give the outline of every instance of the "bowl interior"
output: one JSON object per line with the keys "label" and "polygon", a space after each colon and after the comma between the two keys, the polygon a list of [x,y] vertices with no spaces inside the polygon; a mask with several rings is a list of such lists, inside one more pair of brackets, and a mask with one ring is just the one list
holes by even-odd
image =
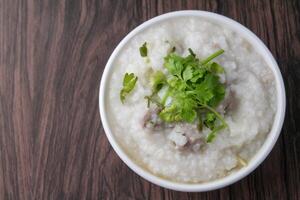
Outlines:
{"label": "bowl interior", "polygon": [[[263,161],[270,152],[276,142],[281,130],[284,119],[286,103],[285,100],[285,91],[281,73],[275,60],[268,49],[258,37],[249,30],[237,22],[224,16],[209,12],[203,11],[177,11],[161,15],[145,22],[129,33],[119,44],[113,52],[108,61],[101,79],[99,99],[100,113],[103,126],[108,139],[114,150],[119,156],[131,169],[144,178],[153,183],[161,186],[167,188],[180,191],[187,191],[191,192],[202,191],[207,191],[220,188],[236,182],[250,173]],[[276,83],[277,107],[273,125],[263,145],[246,167],[242,168],[238,171],[223,178],[208,182],[193,184],[173,182],[156,176],[145,170],[133,162],[125,153],[118,144],[111,130],[107,115],[106,107],[107,87],[107,80],[111,77],[112,73],[113,63],[116,57],[127,42],[139,32],[157,23],[171,18],[182,17],[188,17],[186,16],[200,17],[224,25],[239,34],[251,43],[255,49],[263,58],[274,74]]]}

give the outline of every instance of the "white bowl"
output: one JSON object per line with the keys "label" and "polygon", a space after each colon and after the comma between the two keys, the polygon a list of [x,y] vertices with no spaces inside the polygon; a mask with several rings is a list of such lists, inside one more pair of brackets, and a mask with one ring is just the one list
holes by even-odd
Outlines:
{"label": "white bowl", "polygon": [[[246,176],[256,168],[258,167],[271,151],[279,136],[283,123],[285,114],[286,102],[285,90],[283,80],[278,66],[274,58],[268,49],[258,37],[248,29],[234,20],[218,14],[204,11],[177,11],[161,15],[144,22],[128,34],[119,44],[113,52],[108,61],[104,70],[101,81],[99,98],[100,112],[102,123],[103,126],[108,139],[113,148],[118,155],[127,165],[131,169],[145,179],[157,185],[170,189],[179,191],[198,192],[213,190],[227,186],[241,179]],[[238,171],[227,176],[219,179],[203,183],[191,184],[174,182],[159,177],[142,168],[131,160],[121,148],[117,142],[113,133],[107,121],[105,102],[106,100],[107,80],[113,68],[112,64],[117,55],[127,42],[138,33],[148,27],[165,20],[176,17],[183,17],[186,16],[195,16],[205,18],[224,25],[228,27],[244,37],[246,39],[253,45],[274,73],[276,83],[277,99],[277,110],[272,128],[263,145],[246,167],[242,168]]]}

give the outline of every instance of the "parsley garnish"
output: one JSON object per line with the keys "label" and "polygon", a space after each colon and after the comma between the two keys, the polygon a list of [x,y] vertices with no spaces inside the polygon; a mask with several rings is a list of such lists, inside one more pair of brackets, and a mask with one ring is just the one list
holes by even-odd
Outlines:
{"label": "parsley garnish", "polygon": [[120,98],[122,103],[124,103],[124,102],[126,95],[130,93],[133,89],[138,79],[139,78],[135,76],[134,73],[129,73],[131,74],[126,73],[124,76],[123,83],[123,87],[120,92]]}
{"label": "parsley garnish", "polygon": [[[151,84],[152,88],[152,94],[146,97],[148,100],[148,105],[151,102],[162,108],[159,114],[160,118],[167,123],[180,122],[194,123],[197,118],[198,126],[202,131],[203,124],[204,125],[211,130],[206,139],[207,143],[212,142],[218,131],[227,127],[227,125],[223,118],[215,109],[224,98],[225,94],[225,87],[219,80],[218,73],[224,73],[223,67],[212,60],[223,53],[225,50],[219,50],[206,58],[200,61],[189,47],[189,56],[183,57],[173,52],[172,52],[164,58],[164,67],[167,69],[171,76],[162,75],[164,74],[159,71],[153,74],[151,80],[157,80]],[[156,93],[163,87],[168,87],[167,91],[163,97],[159,101]],[[167,97],[172,99],[170,104],[166,105],[165,106]]]}
{"label": "parsley garnish", "polygon": [[[224,68],[212,60],[225,52],[222,48],[206,58],[200,60],[193,51],[192,49],[188,48],[189,54],[185,57],[176,54],[176,49],[174,46],[168,55],[164,59],[164,66],[167,70],[167,74],[161,71],[156,71],[150,74],[150,84],[152,89],[152,93],[146,97],[148,107],[150,107],[151,102],[161,109],[158,114],[161,119],[167,123],[181,122],[192,123],[198,123],[198,128],[201,132],[204,126],[212,131],[207,135],[206,142],[209,143],[213,141],[219,131],[227,127],[228,126],[223,117],[215,109],[225,97],[225,85],[220,82],[218,74],[224,73]],[[123,104],[127,94],[128,94],[133,90],[138,78],[132,73],[130,74],[126,73],[123,82],[123,88],[120,92],[120,98]],[[139,49],[141,57],[147,57],[148,52],[146,41]],[[163,87],[166,91],[161,98],[158,94]],[[170,102],[166,100],[171,99]]]}

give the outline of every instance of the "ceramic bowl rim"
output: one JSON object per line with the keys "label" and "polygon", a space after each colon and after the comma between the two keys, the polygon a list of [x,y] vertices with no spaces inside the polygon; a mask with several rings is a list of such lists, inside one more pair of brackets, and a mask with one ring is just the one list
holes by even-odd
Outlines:
{"label": "ceramic bowl rim", "polygon": [[[256,169],[266,158],[274,146],[280,134],[284,120],[286,105],[285,87],[280,70],[274,58],[271,53],[262,41],[251,31],[239,23],[229,18],[222,15],[206,11],[185,10],[183,11],[176,11],[157,16],[143,23],[130,32],[117,46],[111,55],[106,65],[101,79],[99,97],[99,107],[102,124],[108,139],[113,148],[118,155],[128,167],[145,179],[153,183],[162,187],[178,191],[193,192],[199,192],[208,191],[224,187],[234,183],[240,180]],[[256,49],[265,60],[275,75],[277,98],[277,110],[275,116],[274,123],[263,145],[253,158],[251,160],[247,166],[234,173],[219,179],[202,183],[183,183],[175,182],[158,177],[136,164],[122,149],[117,142],[115,137],[112,132],[108,122],[105,103],[106,99],[107,80],[112,72],[112,64],[118,54],[128,41],[137,34],[145,29],[162,21],[178,17],[188,17],[190,16],[201,17],[229,27],[256,46]]]}

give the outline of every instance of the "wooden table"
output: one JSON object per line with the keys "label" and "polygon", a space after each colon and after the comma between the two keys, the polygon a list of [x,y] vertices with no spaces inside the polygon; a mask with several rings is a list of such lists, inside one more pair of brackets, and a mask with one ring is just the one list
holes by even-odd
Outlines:
{"label": "wooden table", "polygon": [[[127,1],[107,0],[99,1],[89,0],[0,0],[0,199],[122,199],[219,199],[223,200],[232,199],[270,199],[274,200],[281,199],[300,199],[300,50],[300,0],[266,0],[232,1],[210,0],[194,1],[164,0],[131,0]],[[109,145],[100,121],[98,105],[98,94],[101,75],[109,56],[120,40],[136,26],[153,17],[163,13],[182,9],[200,9],[219,13],[234,19],[248,27],[264,41],[278,61],[287,88],[287,113],[282,133],[274,149],[262,165],[246,178],[224,189],[205,193],[181,193],[161,188],[146,181],[131,171],[118,157]]]}

